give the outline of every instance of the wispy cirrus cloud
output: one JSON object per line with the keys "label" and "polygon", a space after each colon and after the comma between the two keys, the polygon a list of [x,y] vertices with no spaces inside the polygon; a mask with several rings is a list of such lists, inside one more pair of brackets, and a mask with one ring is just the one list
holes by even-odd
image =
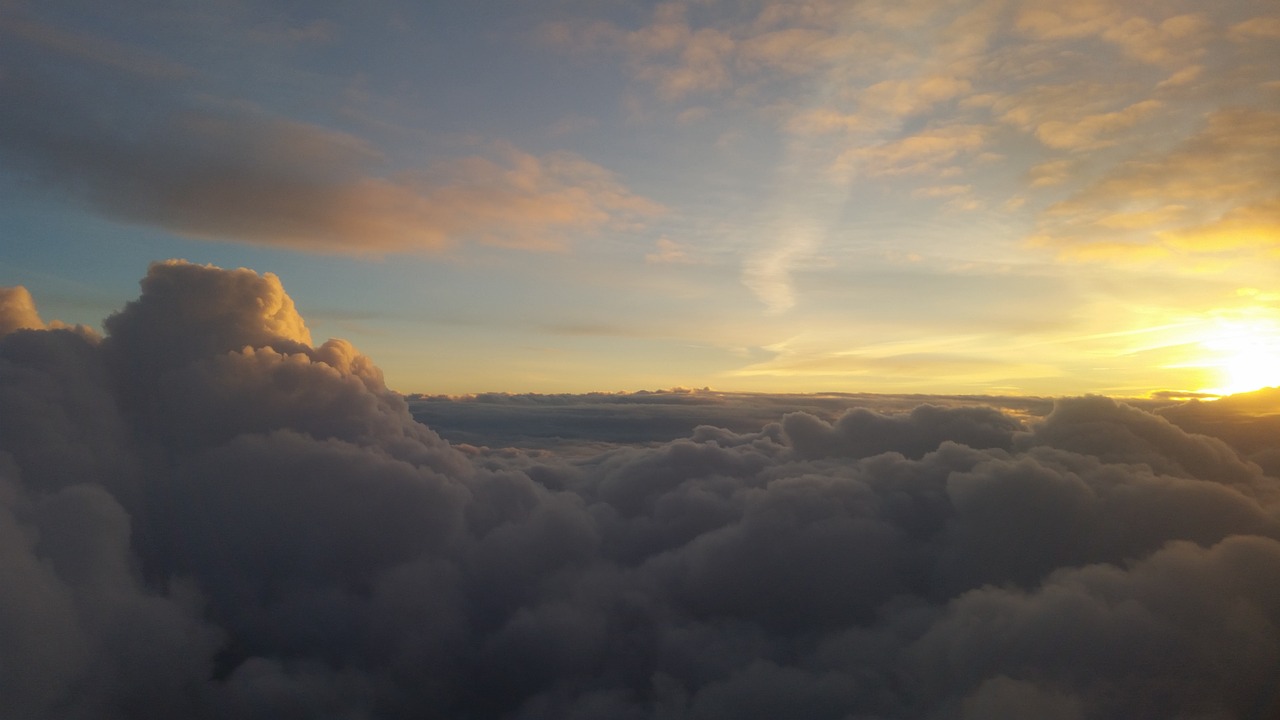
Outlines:
{"label": "wispy cirrus cloud", "polygon": [[0,35],[8,36],[11,42],[29,43],[50,51],[134,75],[157,78],[179,78],[194,75],[196,71],[191,67],[171,60],[163,55],[93,34],[65,29],[14,14],[0,13]]}
{"label": "wispy cirrus cloud", "polygon": [[687,264],[695,262],[684,246],[666,237],[660,237],[656,242],[654,251],[645,255],[646,262],[657,264]]}

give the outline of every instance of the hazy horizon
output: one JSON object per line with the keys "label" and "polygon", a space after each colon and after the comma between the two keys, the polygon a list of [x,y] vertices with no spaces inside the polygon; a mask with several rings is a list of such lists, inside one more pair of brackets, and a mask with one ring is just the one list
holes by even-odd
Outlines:
{"label": "hazy horizon", "polygon": [[[1008,399],[1049,400],[1086,395],[1100,395],[1138,402],[1168,403],[1192,399],[1211,400],[1272,389],[1277,386],[1264,384],[1271,374],[1255,374],[1256,381],[1234,389],[1212,389],[1192,390],[1153,386],[1140,393],[1129,395],[1088,390],[1056,393],[1000,392],[1001,388],[980,386],[964,391],[922,388],[909,391],[861,390],[856,383],[839,388],[818,386],[804,390],[765,390],[727,385],[701,385],[677,382],[664,386],[627,385],[626,378],[606,388],[562,390],[521,387],[485,387],[456,390],[425,389],[416,387],[391,387],[395,391],[412,399],[476,399],[488,396],[633,395],[693,393],[732,396],[816,397],[849,398],[877,396],[908,399],[937,398],[955,400]],[[109,315],[95,321],[77,317],[54,317],[47,322],[50,327],[83,327],[99,335]],[[1262,366],[1270,359],[1264,337],[1257,347],[1245,347],[1239,360]],[[33,313],[39,301],[26,286],[16,285],[2,290],[24,292],[28,297],[19,304],[30,302]],[[188,262],[180,259],[157,260],[148,265]],[[261,274],[277,277],[276,273],[267,271]],[[212,269],[223,270],[212,264],[205,264]],[[242,266],[234,269],[253,271]],[[340,335],[332,339],[348,340]]]}

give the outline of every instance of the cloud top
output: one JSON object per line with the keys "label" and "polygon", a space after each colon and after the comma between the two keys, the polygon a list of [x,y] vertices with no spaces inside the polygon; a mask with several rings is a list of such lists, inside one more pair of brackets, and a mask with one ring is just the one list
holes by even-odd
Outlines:
{"label": "cloud top", "polygon": [[[605,446],[567,458],[546,450],[452,445],[413,418],[405,400],[386,388],[374,363],[342,339],[317,345],[276,277],[172,261],[151,266],[139,297],[105,322],[105,338],[65,328],[9,332],[0,339],[0,625],[7,639],[0,651],[0,711],[15,718],[218,717],[561,718],[898,717],[1243,717],[1280,708],[1273,682],[1280,628],[1280,480],[1263,469],[1275,441],[1241,450],[1248,419],[1231,416],[1235,433],[1218,438],[1190,433],[1166,417],[1100,397],[1062,399],[1043,420],[1026,420],[990,407],[925,403],[906,413],[827,405],[739,431],[703,425],[676,441]],[[38,324],[27,295],[7,292],[8,326]],[[618,416],[649,410],[630,395],[609,402]],[[564,398],[508,398],[511,408],[562,403]],[[1209,429],[1212,407],[1182,413]],[[672,407],[708,401],[685,392]]]}
{"label": "cloud top", "polygon": [[44,327],[44,323],[39,316],[33,298],[25,287],[0,287],[0,335],[4,335],[19,329],[40,329]]}

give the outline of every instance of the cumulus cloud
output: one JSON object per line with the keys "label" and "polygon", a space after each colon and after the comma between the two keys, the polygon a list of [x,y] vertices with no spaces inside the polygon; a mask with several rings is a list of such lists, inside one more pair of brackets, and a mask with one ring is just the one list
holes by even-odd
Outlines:
{"label": "cumulus cloud", "polygon": [[[1244,454],[1227,440],[1187,432],[1164,416],[1098,396],[1000,408],[897,397],[872,410],[858,397],[740,399],[754,420],[731,428],[702,425],[675,440],[603,446],[589,455],[452,444],[415,420],[405,399],[387,389],[374,363],[343,340],[314,344],[298,311],[271,275],[169,262],[151,266],[138,299],[104,322],[105,335],[40,326],[25,294],[6,293],[5,322],[26,327],[0,336],[0,591],[0,714],[11,717],[733,718],[1267,717],[1280,708],[1274,684],[1280,640],[1280,479],[1249,458],[1275,450],[1274,432]],[[668,405],[685,420],[731,404],[713,392],[594,397],[616,415]],[[569,396],[493,396],[491,408],[569,407],[580,420],[592,409]]]}
{"label": "cumulus cloud", "polygon": [[1280,476],[1280,448],[1276,448],[1273,439],[1280,431],[1280,388],[1267,388],[1256,391],[1229,396],[1214,402],[1191,401],[1159,409],[1161,415],[1188,431],[1216,437],[1228,443],[1244,457],[1264,467],[1271,476]]}
{"label": "cumulus cloud", "polygon": [[38,313],[34,302],[29,292],[23,287],[0,287],[0,336],[21,329],[38,329],[43,328],[44,324]]}

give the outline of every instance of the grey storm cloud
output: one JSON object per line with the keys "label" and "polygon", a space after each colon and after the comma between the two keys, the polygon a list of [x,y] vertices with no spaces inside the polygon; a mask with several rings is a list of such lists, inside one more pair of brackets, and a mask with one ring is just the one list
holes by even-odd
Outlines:
{"label": "grey storm cloud", "polygon": [[[1268,718],[1280,711],[1280,480],[1251,458],[1271,452],[1232,415],[1233,436],[1194,435],[1171,422],[1180,413],[1210,428],[1210,404],[1190,404],[1155,413],[1105,398],[1062,399],[1044,416],[942,401],[899,413],[817,404],[746,429],[699,425],[679,439],[624,445],[598,438],[594,455],[450,443],[413,417],[407,400],[387,389],[375,364],[343,340],[316,344],[276,277],[168,261],[151,266],[138,299],[104,321],[105,334],[42,322],[24,290],[0,293],[0,696],[0,716],[16,718],[983,718]],[[595,399],[619,416],[670,405],[675,426],[701,413],[696,392],[684,398]],[[575,405],[570,398],[507,398],[490,406]]]}

